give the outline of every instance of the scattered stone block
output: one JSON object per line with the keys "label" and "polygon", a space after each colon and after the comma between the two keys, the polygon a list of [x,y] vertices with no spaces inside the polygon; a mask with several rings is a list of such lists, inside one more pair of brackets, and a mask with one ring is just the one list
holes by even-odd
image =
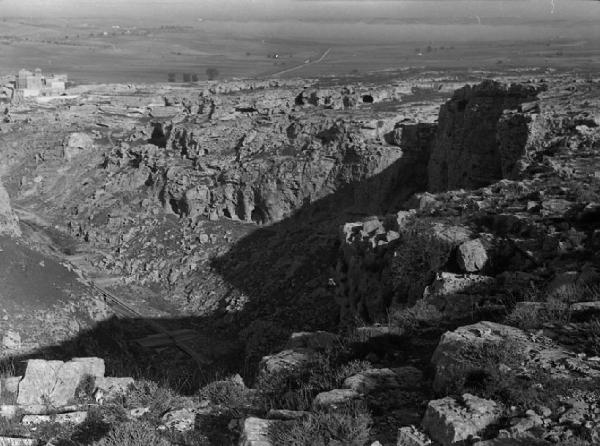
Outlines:
{"label": "scattered stone block", "polygon": [[39,442],[35,439],[17,438],[0,436],[0,446],[37,446]]}
{"label": "scattered stone block", "polygon": [[292,374],[298,372],[311,363],[313,357],[314,351],[310,349],[288,349],[275,354],[263,357],[259,365],[258,380],[268,380],[270,376],[282,373]]}
{"label": "scattered stone block", "polygon": [[18,388],[19,382],[23,379],[21,378],[23,377],[20,376],[16,377],[8,377],[3,380],[1,388],[5,391],[10,393],[15,394],[18,392]]}
{"label": "scattered stone block", "polygon": [[398,433],[396,446],[428,446],[432,445],[432,441],[424,433],[419,430],[414,426],[406,426],[399,429]]}
{"label": "scattered stone block", "polygon": [[18,350],[21,346],[21,336],[17,331],[13,330],[7,330],[4,334],[2,338],[2,345],[5,349],[12,350]]}
{"label": "scattered stone block", "polygon": [[361,398],[361,395],[356,390],[350,389],[335,389],[317,394],[313,401],[313,408],[317,409],[322,408],[328,408],[333,407],[333,408],[344,405]]}
{"label": "scattered stone block", "polygon": [[130,409],[128,413],[128,415],[130,419],[138,419],[149,412],[150,411],[149,407],[141,407],[143,408],[138,408]]}
{"label": "scattered stone block", "polygon": [[182,408],[184,409],[173,410],[166,413],[161,420],[161,428],[166,430],[182,432],[190,431],[194,429],[197,412],[188,408]]}
{"label": "scattered stone block", "polygon": [[29,405],[34,404],[60,406],[67,405],[74,398],[77,387],[83,378],[89,375],[97,378],[104,376],[104,361],[99,358],[75,358],[69,362],[57,361],[48,361],[37,359],[28,361],[25,375],[19,383],[17,402],[20,405]]}
{"label": "scattered stone block", "polygon": [[32,425],[46,423],[71,424],[81,424],[86,420],[87,416],[87,412],[83,411],[79,411],[77,412],[64,413],[49,415],[26,415],[22,417],[21,423],[25,425]]}
{"label": "scattered stone block", "polygon": [[101,377],[95,379],[96,392],[101,391],[103,399],[111,399],[123,394],[126,393],[129,387],[134,384],[134,379],[130,377]]}
{"label": "scattered stone block", "polygon": [[314,332],[300,332],[292,333],[286,347],[288,349],[306,348],[318,351],[331,350],[339,343],[340,338],[338,335],[324,331],[318,331]]}
{"label": "scattered stone block", "polygon": [[458,247],[457,258],[458,264],[462,271],[470,273],[475,272],[482,271],[488,263],[489,259],[486,247],[484,245],[480,239],[475,239],[463,243]]}
{"label": "scattered stone block", "polygon": [[468,394],[464,394],[460,402],[451,397],[430,401],[423,420],[423,427],[433,440],[444,446],[450,446],[460,444],[468,440],[474,440],[490,425],[498,421],[502,414],[502,408],[498,403]]}
{"label": "scattered stone block", "polygon": [[271,441],[270,434],[272,428],[282,421],[274,420],[267,420],[254,417],[250,417],[245,419],[241,436],[239,446],[277,446]]}
{"label": "scattered stone block", "polygon": [[16,417],[18,413],[19,406],[13,405],[0,405],[0,417],[8,419],[12,419]]}

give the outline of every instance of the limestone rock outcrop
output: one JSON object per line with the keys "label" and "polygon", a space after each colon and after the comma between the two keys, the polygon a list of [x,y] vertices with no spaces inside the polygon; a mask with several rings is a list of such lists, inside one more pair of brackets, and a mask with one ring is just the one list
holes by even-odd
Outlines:
{"label": "limestone rock outcrop", "polygon": [[[429,190],[437,192],[462,188],[475,188],[487,185],[505,177],[512,171],[516,163],[525,153],[525,147],[529,135],[527,127],[531,119],[528,115],[518,114],[518,105],[535,100],[541,88],[534,85],[513,84],[509,86],[493,81],[486,81],[474,86],[466,86],[456,91],[451,99],[440,110],[438,131],[433,145],[428,168]],[[504,114],[506,110],[514,110],[511,115]]]}

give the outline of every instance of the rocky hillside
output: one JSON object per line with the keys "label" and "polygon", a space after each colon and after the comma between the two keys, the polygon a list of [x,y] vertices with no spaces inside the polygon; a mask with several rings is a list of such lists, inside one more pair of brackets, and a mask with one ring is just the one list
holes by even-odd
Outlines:
{"label": "rocky hillside", "polygon": [[[62,439],[80,444],[101,444],[144,426],[144,444],[339,445],[592,445],[600,441],[597,407],[599,299],[600,143],[600,83],[554,74],[537,80],[516,77],[467,85],[449,95],[442,89],[424,100],[402,81],[387,85],[319,85],[315,82],[208,84],[202,89],[103,86],[78,91],[79,97],[51,105],[13,104],[0,137],[6,190],[4,219],[10,243],[67,265],[87,286],[104,296],[115,318],[94,326],[82,324],[69,343],[32,337],[24,327],[12,327],[6,342],[18,336],[44,355],[105,357],[107,374],[136,377],[107,398],[91,399],[105,388],[80,374],[69,378],[70,388],[85,387],[82,429],[89,435],[91,413],[106,431],[104,437],[77,439],[77,429],[61,432]],[[29,361],[25,370],[10,370],[16,424],[32,413],[20,392],[46,364]],[[168,408],[153,401],[141,378],[162,379],[166,387],[194,395],[169,399]],[[70,411],[71,393],[51,412],[53,417]],[[48,414],[46,401],[37,401],[36,417]],[[13,426],[14,435],[48,439]],[[13,362],[37,356],[23,356],[13,347]],[[175,368],[184,383],[176,386]],[[201,371],[188,374],[199,362]]]}

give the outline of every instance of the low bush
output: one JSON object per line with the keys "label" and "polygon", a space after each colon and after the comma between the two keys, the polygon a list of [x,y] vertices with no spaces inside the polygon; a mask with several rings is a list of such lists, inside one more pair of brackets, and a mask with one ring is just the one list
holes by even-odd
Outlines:
{"label": "low bush", "polygon": [[293,373],[282,373],[276,376],[270,376],[268,380],[256,383],[262,398],[262,402],[266,409],[275,409],[306,410],[311,407],[313,399],[318,393],[340,387],[345,379],[355,374],[370,368],[371,364],[367,361],[354,360],[347,362],[340,361],[340,357],[333,353],[317,353],[310,364],[301,370]]}
{"label": "low bush", "polygon": [[361,402],[355,402],[341,408],[315,412],[302,419],[275,426],[270,434],[276,445],[281,446],[362,446],[369,440],[372,418],[365,404]]}
{"label": "low bush", "polygon": [[245,405],[248,401],[248,390],[243,383],[239,381],[234,377],[231,377],[226,379],[212,382],[200,389],[199,396],[202,399],[206,399],[213,403],[231,408],[237,408]]}
{"label": "low bush", "polygon": [[132,408],[149,407],[149,413],[144,417],[150,421],[158,421],[166,411],[176,405],[179,397],[172,391],[168,388],[160,386],[153,381],[141,380],[136,382],[129,388],[127,393],[118,397],[113,402],[115,406],[121,406],[127,409]]}
{"label": "low bush", "polygon": [[112,427],[105,437],[95,443],[95,446],[168,446],[169,442],[160,435],[156,430],[154,426],[146,422],[140,421],[127,421],[129,422],[120,423]]}

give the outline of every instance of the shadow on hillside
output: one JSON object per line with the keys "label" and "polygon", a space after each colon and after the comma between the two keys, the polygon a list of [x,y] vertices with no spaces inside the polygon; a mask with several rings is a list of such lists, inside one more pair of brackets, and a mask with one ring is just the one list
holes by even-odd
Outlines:
{"label": "shadow on hillside", "polygon": [[[193,393],[204,383],[223,375],[240,372],[251,380],[256,365],[261,356],[280,347],[292,331],[323,329],[330,330],[337,325],[339,312],[334,296],[333,278],[339,249],[339,226],[345,222],[359,220],[366,216],[395,210],[414,193],[426,189],[428,151],[414,151],[406,154],[380,173],[363,181],[345,185],[332,194],[303,207],[283,221],[260,227],[234,244],[228,252],[212,261],[211,267],[230,285],[229,290],[221,290],[222,294],[235,293],[243,303],[237,312],[217,311],[215,316],[182,317],[156,320],[170,330],[191,329],[198,333],[198,338],[192,341],[193,347],[212,362],[199,369],[187,355],[171,345],[152,349],[142,347],[131,341],[154,333],[149,327],[153,320],[114,318],[82,331],[74,338],[55,346],[47,347],[23,356],[13,356],[4,360],[5,367],[14,368],[15,375],[23,372],[25,359],[36,357],[65,360],[79,356],[96,356],[104,358],[107,366],[107,376],[128,376],[156,380],[183,393]],[[352,169],[362,169],[358,158]]]}

